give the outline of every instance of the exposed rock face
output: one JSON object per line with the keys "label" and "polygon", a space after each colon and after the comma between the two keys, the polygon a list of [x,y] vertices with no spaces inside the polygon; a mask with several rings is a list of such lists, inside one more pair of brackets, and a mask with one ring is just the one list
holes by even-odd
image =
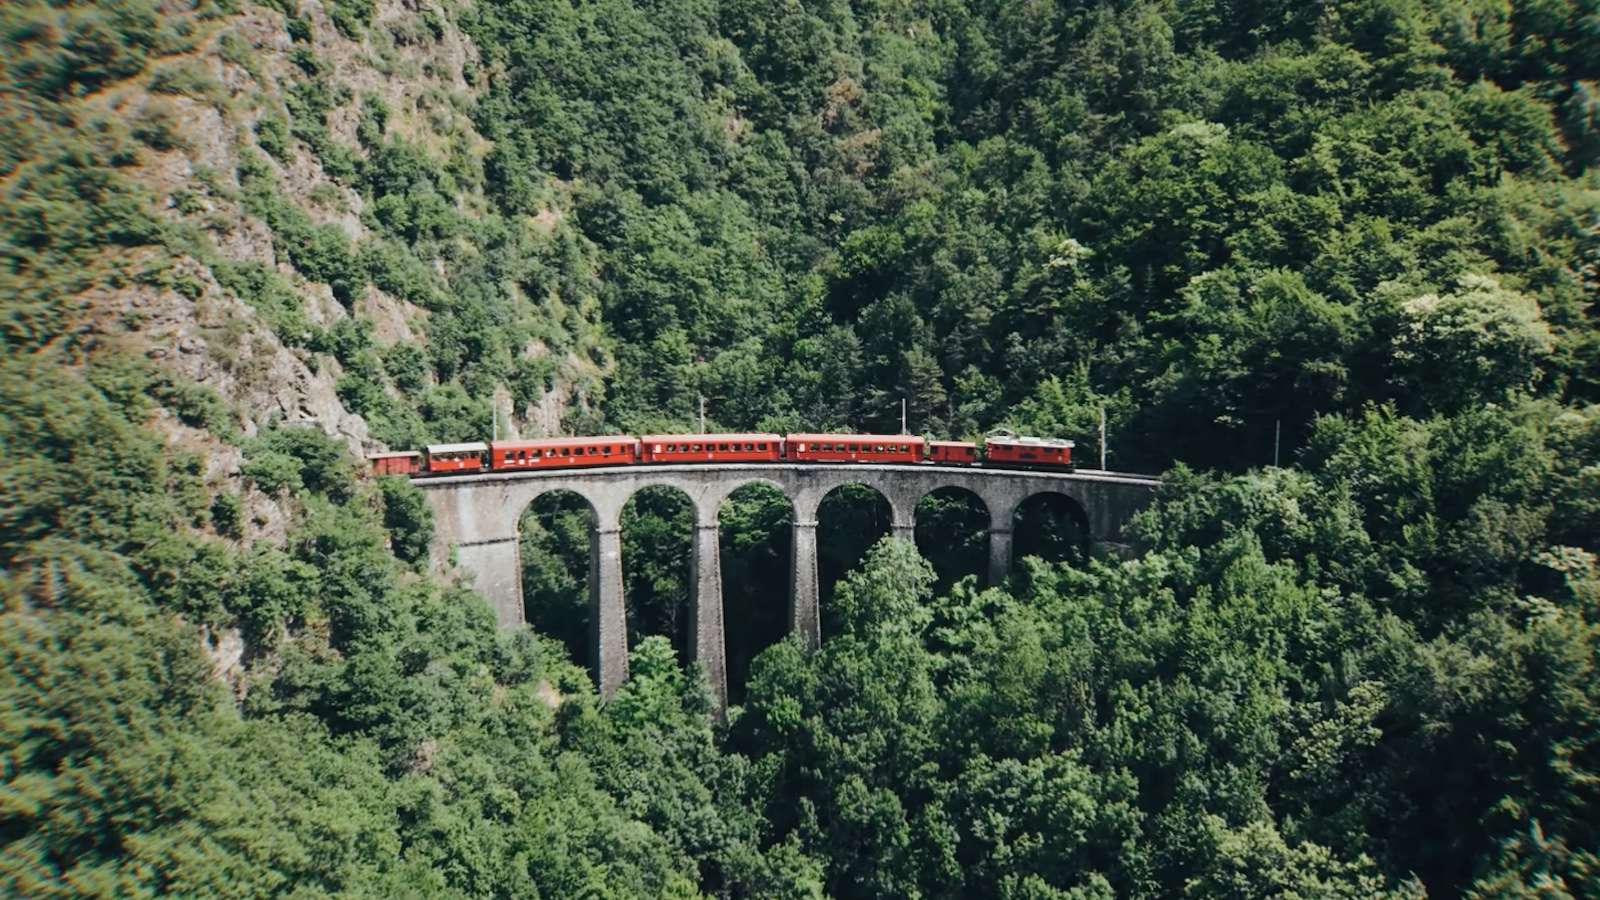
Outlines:
{"label": "exposed rock face", "polygon": [[[348,410],[335,389],[342,369],[332,356],[285,346],[258,310],[229,292],[213,274],[212,260],[259,264],[279,271],[300,296],[306,321],[325,328],[353,315],[371,321],[375,340],[383,344],[425,341],[424,311],[368,285],[350,312],[336,301],[328,285],[307,280],[279,255],[270,226],[245,208],[238,172],[247,153],[267,161],[276,194],[320,224],[336,223],[356,246],[370,237],[359,192],[331,177],[311,148],[294,137],[278,143],[274,158],[259,139],[263,118],[289,121],[288,91],[308,78],[295,59],[309,54],[341,98],[325,121],[332,140],[359,154],[357,135],[365,97],[377,97],[389,109],[388,130],[431,149],[448,149],[451,134],[483,145],[463,111],[472,102],[464,68],[476,65],[476,51],[435,1],[381,0],[365,39],[355,42],[336,29],[318,0],[305,0],[300,9],[310,26],[309,40],[296,44],[283,14],[265,5],[243,2],[240,12],[205,21],[205,38],[182,64],[194,66],[215,84],[194,96],[152,95],[146,79],[136,79],[88,102],[125,119],[159,115],[179,137],[172,148],[146,151],[130,174],[155,196],[162,218],[205,235],[203,251],[176,257],[168,279],[182,287],[135,283],[97,291],[86,297],[91,328],[182,377],[213,388],[237,407],[239,431],[248,437],[268,423],[306,423],[344,439],[356,455],[383,448],[360,416]],[[205,455],[237,463],[238,453],[215,439]],[[203,435],[183,435],[189,444],[203,439]],[[430,28],[417,25],[426,14]]]}
{"label": "exposed rock face", "polygon": [[209,270],[192,260],[179,260],[180,266],[203,285],[203,293],[193,300],[174,291],[136,285],[108,293],[94,304],[108,333],[121,332],[124,345],[193,382],[212,387],[245,411],[238,424],[245,437],[253,436],[260,426],[272,422],[312,424],[346,440],[356,454],[369,444],[367,424],[361,417],[346,410],[333,388],[339,371],[336,361],[324,360],[316,373],[307,366],[306,354],[288,350],[250,307],[223,290]]}
{"label": "exposed rock face", "polygon": [[207,627],[202,627],[202,649],[212,666],[212,677],[229,685],[237,695],[242,695],[247,685],[245,675],[244,662],[247,646],[242,633],[237,629],[221,629],[214,631]]}

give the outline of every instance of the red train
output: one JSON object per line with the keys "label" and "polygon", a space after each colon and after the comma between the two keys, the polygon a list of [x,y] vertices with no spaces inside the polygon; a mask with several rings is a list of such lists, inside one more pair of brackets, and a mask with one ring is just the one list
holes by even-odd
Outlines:
{"label": "red train", "polygon": [[961,441],[929,441],[910,435],[779,434],[699,434],[557,438],[430,445],[423,450],[376,453],[368,457],[374,474],[419,476],[559,469],[593,466],[648,464],[796,462],[906,464],[1071,470],[1074,441],[1033,437],[991,436],[982,445]]}

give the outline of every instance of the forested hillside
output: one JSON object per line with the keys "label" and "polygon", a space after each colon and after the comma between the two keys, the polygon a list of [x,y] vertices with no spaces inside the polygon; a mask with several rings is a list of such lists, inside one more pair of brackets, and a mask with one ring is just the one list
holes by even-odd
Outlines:
{"label": "forested hillside", "polygon": [[[36,897],[1004,897],[1600,897],[1600,340],[1590,316],[1600,277],[1600,12],[1578,0],[1117,0],[1092,4],[769,0],[13,0],[0,20],[0,894]],[[530,628],[502,631],[470,586],[427,571],[429,508],[408,482],[364,476],[362,452],[500,434],[645,433],[713,429],[897,431],[902,397],[914,432],[966,438],[1000,427],[1076,439],[1082,456],[1168,477],[1132,559],[1085,557],[1045,519],[1006,586],[980,590],[983,516],[947,498],[925,500],[917,547],[886,539],[869,497],[841,494],[821,513],[827,640],[814,653],[782,637],[788,509],[779,497],[743,492],[721,512],[737,703],[724,721],[683,651],[688,508],[677,496],[640,493],[622,522],[633,653],[627,685],[602,704],[584,668],[585,515],[560,497],[530,511],[523,532]]]}

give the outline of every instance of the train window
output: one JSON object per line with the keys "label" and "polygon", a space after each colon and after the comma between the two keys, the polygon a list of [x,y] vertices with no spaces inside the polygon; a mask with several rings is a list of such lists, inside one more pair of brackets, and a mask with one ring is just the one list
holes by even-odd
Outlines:
{"label": "train window", "polygon": [[766,443],[759,443],[756,445],[758,450],[762,451],[766,451],[767,447]]}
{"label": "train window", "polygon": [[722,443],[717,445],[717,450],[720,452],[726,452],[728,449],[728,444]]}
{"label": "train window", "polygon": [[692,452],[701,452],[703,445],[695,444],[691,446]]}
{"label": "train window", "polygon": [[602,455],[607,456],[612,455],[612,447],[608,445],[609,446],[605,446],[601,449]]}
{"label": "train window", "polygon": [[875,445],[873,449],[875,453],[880,453],[884,452],[884,445]]}

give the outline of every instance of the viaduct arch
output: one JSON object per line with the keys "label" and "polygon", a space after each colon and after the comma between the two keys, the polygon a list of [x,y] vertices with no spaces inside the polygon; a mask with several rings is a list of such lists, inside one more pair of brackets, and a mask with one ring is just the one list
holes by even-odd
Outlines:
{"label": "viaduct arch", "polygon": [[554,490],[570,490],[591,506],[589,602],[594,664],[602,696],[610,697],[626,678],[628,652],[622,574],[620,519],[624,505],[637,490],[653,484],[677,488],[691,499],[695,512],[691,575],[691,655],[704,664],[720,703],[726,702],[726,672],[718,523],[720,505],[737,489],[751,483],[769,484],[785,494],[794,508],[789,622],[792,629],[813,647],[821,641],[817,564],[817,512],[824,495],[845,484],[856,483],[877,489],[890,503],[892,536],[914,542],[915,508],[920,498],[940,488],[959,487],[978,497],[989,512],[989,583],[999,584],[1011,567],[1015,513],[1025,499],[1045,492],[1065,495],[1084,511],[1092,541],[1125,552],[1125,530],[1132,516],[1149,502],[1160,481],[1151,477],[1105,472],[1064,473],[906,465],[808,465],[760,464],[633,466],[417,479],[436,516],[431,561],[437,570],[457,569],[473,576],[504,627],[523,623],[519,535],[520,516],[536,497]]}

